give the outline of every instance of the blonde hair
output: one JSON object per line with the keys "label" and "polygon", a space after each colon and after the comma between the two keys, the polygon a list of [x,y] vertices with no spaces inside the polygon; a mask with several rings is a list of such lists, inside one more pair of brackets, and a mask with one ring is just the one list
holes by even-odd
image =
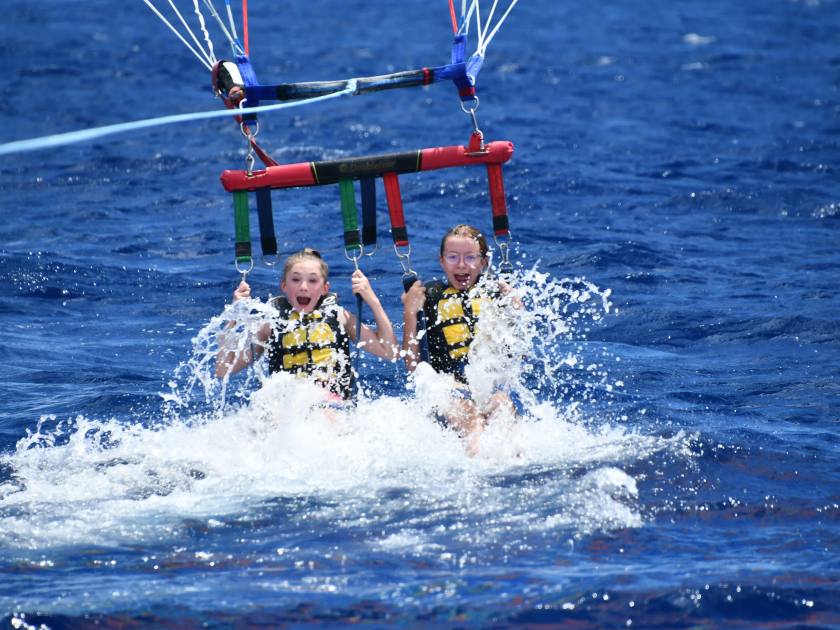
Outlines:
{"label": "blonde hair", "polygon": [[319,263],[321,273],[325,282],[328,280],[329,267],[322,258],[318,251],[310,248],[305,248],[291,255],[285,260],[283,271],[283,280],[294,265],[301,262],[312,261]]}
{"label": "blonde hair", "polygon": [[479,247],[481,256],[484,260],[487,256],[489,249],[485,236],[476,228],[467,224],[458,224],[446,232],[441,242],[440,249],[440,255],[442,258],[444,254],[445,244],[447,239],[454,236],[471,238],[476,241]]}

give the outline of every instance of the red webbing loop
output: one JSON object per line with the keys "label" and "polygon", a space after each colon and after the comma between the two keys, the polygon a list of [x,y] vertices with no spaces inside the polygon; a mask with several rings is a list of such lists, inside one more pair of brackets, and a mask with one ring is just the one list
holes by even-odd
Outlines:
{"label": "red webbing loop", "polygon": [[454,0],[449,0],[450,15],[453,29],[453,33],[457,34],[458,30],[458,26],[455,8],[454,5]]}
{"label": "red webbing loop", "polygon": [[388,205],[391,224],[391,231],[395,246],[406,246],[409,244],[398,178],[397,173],[389,172],[382,175]]}
{"label": "red webbing loop", "polygon": [[491,201],[494,232],[496,236],[504,236],[509,234],[509,224],[501,164],[497,163],[488,163],[487,166],[489,193]]}
{"label": "red webbing loop", "polygon": [[[248,136],[250,144],[265,166],[279,166],[279,163],[277,162],[262,149],[253,138],[251,135]],[[242,117],[238,116],[234,118],[242,125],[243,130],[246,134],[250,134],[250,130],[246,124],[242,123]]]}
{"label": "red webbing loop", "polygon": [[[261,148],[250,134],[250,130],[247,124],[243,123],[241,116],[235,116],[234,118],[240,125],[242,130],[247,136],[251,146],[260,159],[266,167],[273,166],[279,166],[279,163],[277,162]],[[236,107],[230,103],[227,99],[223,99],[228,109],[235,109]]]}

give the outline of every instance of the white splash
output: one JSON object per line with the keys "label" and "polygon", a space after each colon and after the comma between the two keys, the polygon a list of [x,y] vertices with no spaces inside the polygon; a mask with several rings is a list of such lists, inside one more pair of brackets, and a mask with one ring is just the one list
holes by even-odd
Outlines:
{"label": "white splash", "polygon": [[[247,515],[268,499],[306,496],[341,497],[338,508],[321,507],[317,517],[340,521],[391,519],[392,504],[381,493],[397,487],[418,510],[427,505],[429,515],[445,510],[459,518],[483,518],[490,513],[497,528],[556,529],[572,534],[642,525],[636,481],[621,469],[661,451],[680,452],[686,439],[644,436],[588,414],[588,404],[613,386],[605,369],[586,354],[586,331],[610,311],[609,294],[582,279],[556,281],[534,269],[519,272],[510,280],[516,290],[483,313],[467,376],[477,400],[484,400],[498,388],[517,393],[524,407],[519,414],[496,413],[480,437],[478,449],[470,457],[461,438],[434,420],[448,404],[452,380],[421,365],[405,392],[371,398],[361,394],[355,406],[340,410],[323,406],[324,391],[310,382],[282,373],[268,377],[260,364],[233,381],[219,381],[211,374],[220,332],[227,332],[228,342],[244,349],[270,310],[257,301],[230,307],[197,335],[193,357],[175,373],[161,416],[134,425],[117,418],[98,420],[81,416],[63,422],[47,416],[8,454],[0,456],[5,481],[0,484],[0,548],[31,549],[90,544],[113,545],[173,539],[189,518],[211,523],[227,515]],[[370,543],[382,549],[435,549],[434,534],[422,516],[415,516],[403,534]],[[552,472],[538,490],[522,481],[522,477],[537,471]],[[234,308],[238,327],[226,330]]]}

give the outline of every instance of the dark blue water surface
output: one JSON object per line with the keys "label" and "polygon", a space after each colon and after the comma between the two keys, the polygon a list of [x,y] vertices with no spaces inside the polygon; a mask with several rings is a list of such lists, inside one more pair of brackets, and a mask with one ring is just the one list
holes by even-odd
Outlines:
{"label": "dark blue water surface", "polygon": [[[548,274],[544,281],[598,288],[566,335],[542,341],[543,371],[524,374],[541,407],[506,440],[488,429],[487,448],[474,457],[414,405],[403,368],[373,361],[359,367],[372,393],[342,430],[305,420],[296,398],[248,402],[255,382],[240,377],[224,408],[217,388],[193,380],[201,357],[192,340],[225,305],[237,283],[231,199],[217,181],[222,170],[244,166],[244,140],[230,119],[185,123],[70,146],[0,157],[0,331],[0,616],[5,627],[294,626],[312,623],[459,627],[566,624],[570,627],[840,627],[840,80],[840,4],[835,0],[574,3],[521,1],[491,44],[479,80],[478,122],[488,139],[510,139],[517,149],[505,173],[517,268]],[[210,91],[208,73],[142,2],[4,2],[0,54],[6,85],[0,107],[3,142],[138,119],[222,107]],[[254,2],[250,3],[251,58],[265,82],[337,79],[447,63],[451,31],[445,2]],[[280,162],[318,160],[465,143],[472,128],[451,85],[352,97],[263,115],[259,138]],[[408,175],[401,180],[415,268],[425,278],[437,273],[436,248],[443,231],[455,222],[492,225],[482,169]],[[275,219],[282,255],[306,245],[319,248],[332,265],[334,288],[351,304],[336,187],[275,192]],[[401,323],[401,275],[382,210],[379,252],[362,263],[393,321]],[[276,292],[278,272],[258,259],[249,280],[260,297]],[[557,303],[538,320],[549,328],[566,317]]]}

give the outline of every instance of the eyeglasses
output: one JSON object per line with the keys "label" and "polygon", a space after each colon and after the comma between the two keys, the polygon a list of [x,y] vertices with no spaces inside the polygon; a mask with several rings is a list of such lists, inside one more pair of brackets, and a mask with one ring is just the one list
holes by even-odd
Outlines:
{"label": "eyeglasses", "polygon": [[317,258],[322,259],[322,257],[319,251],[307,247],[302,250],[301,251],[302,254],[313,256]]}
{"label": "eyeglasses", "polygon": [[478,254],[470,254],[462,255],[454,252],[450,252],[443,255],[447,264],[456,265],[463,259],[464,264],[470,267],[475,266],[482,257]]}

